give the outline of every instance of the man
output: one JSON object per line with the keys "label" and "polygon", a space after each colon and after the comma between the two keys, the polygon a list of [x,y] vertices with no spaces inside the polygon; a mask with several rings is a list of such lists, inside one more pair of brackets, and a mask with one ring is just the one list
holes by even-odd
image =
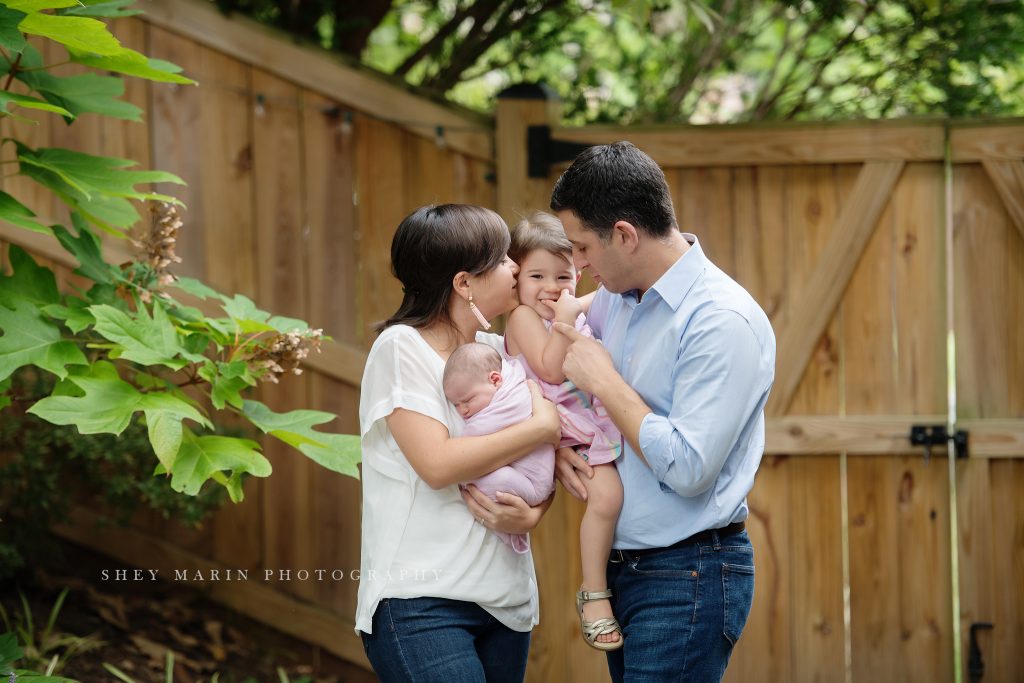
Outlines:
{"label": "man", "polygon": [[[607,570],[612,606],[624,633],[624,647],[607,655],[613,681],[719,681],[750,611],[754,581],[753,551],[743,523],[748,515],[747,500],[764,447],[764,407],[774,378],[775,338],[765,313],[745,290],[707,259],[696,236],[679,232],[665,175],[651,158],[626,141],[584,150],[555,184],[551,202],[572,245],[577,270],[588,269],[600,288],[591,306],[588,321],[601,344],[583,337],[570,327],[556,323],[556,329],[572,340],[562,369],[578,387],[599,397],[624,437],[625,452],[617,464],[625,493]],[[580,478],[591,471],[579,456],[565,454],[557,464],[559,480],[578,498],[586,496]]]}

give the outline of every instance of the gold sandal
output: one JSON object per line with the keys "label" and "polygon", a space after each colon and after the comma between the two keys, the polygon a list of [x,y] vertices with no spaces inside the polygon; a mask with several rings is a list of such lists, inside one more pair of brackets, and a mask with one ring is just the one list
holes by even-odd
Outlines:
{"label": "gold sandal", "polygon": [[[591,647],[603,651],[617,650],[623,646],[624,636],[620,625],[615,618],[600,618],[593,622],[585,621],[583,610],[583,605],[588,602],[606,599],[612,597],[612,592],[609,588],[603,591],[589,592],[581,590],[576,593],[576,604],[584,639]],[[612,642],[601,642],[596,640],[599,636],[618,632],[619,640]]]}

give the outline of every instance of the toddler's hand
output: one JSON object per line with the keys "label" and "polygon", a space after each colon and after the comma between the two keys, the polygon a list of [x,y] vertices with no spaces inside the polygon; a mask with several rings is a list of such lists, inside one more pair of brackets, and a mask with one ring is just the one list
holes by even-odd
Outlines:
{"label": "toddler's hand", "polygon": [[562,290],[557,301],[554,302],[547,300],[542,301],[554,312],[554,321],[563,322],[572,326],[583,311],[583,307],[579,300],[567,290]]}

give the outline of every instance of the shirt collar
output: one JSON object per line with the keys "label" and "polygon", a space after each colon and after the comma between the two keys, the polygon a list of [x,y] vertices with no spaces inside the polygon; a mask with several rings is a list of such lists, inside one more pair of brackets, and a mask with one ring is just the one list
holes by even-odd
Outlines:
{"label": "shirt collar", "polygon": [[[690,243],[690,249],[675,262],[654,284],[645,296],[650,296],[651,292],[656,292],[673,310],[677,310],[686,294],[696,280],[705,270],[708,262],[696,236],[690,233],[682,233],[683,237]],[[635,306],[639,297],[637,290],[631,290],[620,295],[630,303]]]}

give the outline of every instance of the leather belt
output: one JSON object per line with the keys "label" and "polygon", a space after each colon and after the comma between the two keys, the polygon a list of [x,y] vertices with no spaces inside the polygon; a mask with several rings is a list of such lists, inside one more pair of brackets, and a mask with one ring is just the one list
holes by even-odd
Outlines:
{"label": "leather belt", "polygon": [[715,534],[720,539],[739,533],[745,529],[745,521],[738,521],[724,527],[702,531],[666,547],[639,549],[632,550],[628,549],[612,549],[609,561],[615,563],[630,561],[670,550],[678,549],[701,543],[713,543]]}

